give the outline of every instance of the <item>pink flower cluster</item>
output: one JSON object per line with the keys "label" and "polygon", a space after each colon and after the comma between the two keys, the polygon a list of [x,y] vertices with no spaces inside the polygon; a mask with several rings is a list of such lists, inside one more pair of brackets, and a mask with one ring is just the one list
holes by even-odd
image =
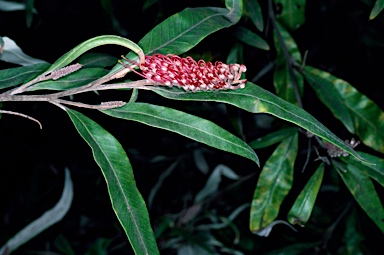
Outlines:
{"label": "pink flower cluster", "polygon": [[245,65],[235,64],[230,64],[228,65],[218,61],[214,64],[200,60],[197,62],[190,57],[182,58],[176,55],[168,54],[169,55],[155,54],[152,56],[146,56],[145,63],[140,66],[143,76],[157,85],[176,86],[188,91],[196,92],[197,91],[220,90],[244,88],[247,81],[245,80],[240,80],[241,73],[246,71]]}

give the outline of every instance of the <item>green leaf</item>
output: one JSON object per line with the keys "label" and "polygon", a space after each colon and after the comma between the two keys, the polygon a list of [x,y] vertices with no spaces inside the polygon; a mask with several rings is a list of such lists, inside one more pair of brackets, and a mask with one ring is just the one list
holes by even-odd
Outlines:
{"label": "green leaf", "polygon": [[64,90],[79,87],[83,85],[87,84],[107,74],[108,72],[107,70],[100,68],[84,68],[86,69],[81,69],[75,72],[61,78],[57,80],[49,80],[38,83],[35,85],[28,88],[27,91],[33,91],[45,89],[50,90]]}
{"label": "green leaf", "polygon": [[244,27],[238,27],[235,31],[235,35],[237,39],[253,47],[258,48],[264,50],[269,50],[270,48],[266,41],[260,37],[260,36],[255,33]]}
{"label": "green leaf", "polygon": [[[226,60],[226,63],[244,63],[243,45],[239,43],[235,43],[231,49]],[[243,76],[244,73],[242,73],[242,78]]]}
{"label": "green leaf", "polygon": [[259,161],[255,153],[244,141],[218,126],[216,124],[204,119],[180,111],[165,107],[143,103],[129,103],[122,107],[103,111],[102,112],[114,117],[130,120],[137,121],[147,125],[171,131],[179,134],[194,140],[208,145],[212,147],[236,154],[252,160],[259,165]]}
{"label": "green leaf", "polygon": [[24,66],[32,65],[42,63],[47,63],[46,61],[31,57],[24,53],[18,45],[11,39],[7,37],[2,37],[3,43],[4,46],[2,47],[0,56],[0,60],[15,64],[21,65]]}
{"label": "green leaf", "polygon": [[346,165],[342,163],[337,163],[347,172],[342,172],[338,167],[334,165],[345,184],[356,200],[361,207],[367,214],[375,223],[379,228],[384,233],[384,208],[381,202],[373,184],[370,178],[366,175],[362,173],[354,166],[350,164]]}
{"label": "green leaf", "polygon": [[[187,8],[180,12],[173,15],[165,20],[154,28],[141,39],[138,44],[141,46],[146,55],[151,55],[155,53],[170,54],[179,55],[191,49],[207,36],[219,30],[233,25],[237,23],[241,17],[243,5],[241,0],[226,0],[226,8],[209,7],[195,8]],[[135,61],[137,58],[133,53],[129,53],[126,57]],[[116,65],[110,72],[114,72],[123,68],[121,65]]]}
{"label": "green leaf", "polygon": [[288,30],[295,30],[305,23],[305,12],[306,0],[274,0],[275,4],[276,4],[277,12],[278,13],[276,16],[279,22],[283,24]]}
{"label": "green leaf", "polygon": [[250,230],[253,232],[257,232],[263,229],[277,217],[281,204],[291,188],[293,180],[294,161],[297,155],[298,143],[298,136],[297,133],[292,136],[283,140],[281,144],[276,149],[267,161],[264,166],[259,177],[256,189],[253,197],[250,214]]}
{"label": "green leaf", "polygon": [[258,2],[258,0],[245,0],[245,4],[244,5],[246,13],[246,14],[252,21],[256,27],[259,31],[263,31],[264,27],[264,23],[263,19],[262,12],[261,8]]}
{"label": "green leaf", "polygon": [[366,159],[370,162],[374,163],[369,165],[368,165],[356,160],[355,158],[347,157],[340,157],[341,160],[348,164],[352,165],[357,168],[360,172],[372,178],[382,185],[384,188],[384,160],[381,158],[363,152],[359,152],[357,153]]}
{"label": "green leaf", "polygon": [[369,19],[371,20],[373,19],[383,10],[384,6],[384,0],[376,0],[375,4],[370,14],[370,15]]}
{"label": "green leaf", "polygon": [[108,54],[100,53],[86,53],[79,58],[78,63],[82,64],[82,68],[97,67],[102,68],[110,66],[115,64],[119,60],[114,56],[112,56]]}
{"label": "green leaf", "polygon": [[346,223],[346,228],[343,239],[345,243],[345,245],[341,245],[341,249],[338,252],[338,254],[353,255],[361,255],[365,254],[363,253],[361,248],[362,244],[362,241],[365,239],[363,235],[358,231],[358,227],[356,213],[354,212],[348,216]]}
{"label": "green leaf", "polygon": [[45,63],[39,63],[41,64],[37,64],[26,66],[13,68],[0,70],[0,89],[2,89],[18,85],[24,83],[25,83],[34,78],[45,71],[50,65],[51,64]]}
{"label": "green leaf", "polygon": [[[140,47],[133,42],[128,39],[122,37],[111,35],[105,35],[101,36],[98,36],[90,39],[80,44],[61,57],[54,63],[51,66],[45,73],[49,73],[55,70],[57,70],[69,64],[74,60],[87,51],[94,48],[102,45],[106,45],[113,44],[122,46],[130,49],[135,52],[139,52],[141,50]],[[121,69],[125,68],[121,65],[119,65]]]}
{"label": "green leaf", "polygon": [[254,149],[259,149],[267,147],[282,141],[283,140],[291,136],[296,132],[299,130],[295,127],[292,127],[288,128],[283,128],[277,131],[273,132],[270,133],[264,136],[250,142],[248,145]]}
{"label": "green leaf", "polygon": [[253,113],[267,113],[295,124],[324,139],[349,153],[360,160],[365,161],[354,150],[330,131],[324,125],[319,122],[311,115],[301,108],[288,102],[256,85],[248,81],[244,89],[221,91],[205,92],[189,93],[177,88],[168,89],[160,86],[152,88],[152,91],[167,98],[179,100],[208,101],[227,103]]}
{"label": "green leaf", "polygon": [[144,201],[136,186],[131,165],[127,156],[120,143],[109,133],[98,124],[82,114],[71,109],[67,109],[68,114],[79,133],[92,149],[93,155],[95,160],[101,169],[107,184],[112,206],[136,254],[159,254],[155,238],[150,224],[148,212]]}
{"label": "green leaf", "polygon": [[25,1],[26,11],[26,23],[28,28],[30,28],[32,23],[33,15],[34,11],[35,13],[36,11],[34,7],[34,0],[27,0]]}
{"label": "green leaf", "polygon": [[303,73],[306,79],[316,93],[319,99],[332,111],[333,115],[341,121],[350,133],[355,133],[355,129],[352,116],[345,101],[344,100],[330,78],[330,74],[315,68],[308,66],[306,66]]}
{"label": "green leaf", "polygon": [[[306,67],[305,77],[309,72],[313,76],[321,79],[322,85],[327,86],[330,90],[332,86],[339,92],[337,97],[334,88],[329,94],[333,96],[335,101],[334,103],[341,100],[349,110],[347,111],[352,119],[353,124],[349,123],[348,116],[342,118],[344,124],[350,132],[355,134],[360,138],[363,143],[384,154],[384,113],[374,102],[364,95],[362,94],[347,82],[343,80],[333,76],[329,73],[310,67]],[[342,114],[346,115],[344,106],[338,109],[334,109],[334,111],[339,110]],[[349,125],[353,125],[354,129],[350,128]],[[348,120],[348,125],[345,124]]]}
{"label": "green leaf", "polygon": [[304,86],[304,80],[302,75],[295,69],[292,66],[291,60],[286,58],[281,44],[283,43],[287,50],[289,55],[292,59],[298,63],[302,63],[301,55],[298,48],[296,43],[289,33],[284,27],[277,23],[278,30],[281,36],[282,42],[280,42],[275,30],[274,35],[274,41],[277,54],[276,61],[276,65],[274,75],[274,85],[276,90],[276,94],[285,100],[291,103],[297,103],[294,86],[296,86],[301,96],[302,95]]}
{"label": "green leaf", "polygon": [[288,214],[288,220],[291,224],[295,224],[304,225],[309,219],[313,209],[316,199],[318,192],[320,188],[324,173],[324,164],[321,164],[307,183],[304,188],[300,193],[298,197],[295,201],[294,204]]}

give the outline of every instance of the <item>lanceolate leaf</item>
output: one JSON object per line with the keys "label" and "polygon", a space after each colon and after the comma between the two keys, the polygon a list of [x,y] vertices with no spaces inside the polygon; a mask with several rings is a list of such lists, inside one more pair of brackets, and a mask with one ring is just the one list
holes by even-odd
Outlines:
{"label": "lanceolate leaf", "polygon": [[253,47],[258,48],[264,50],[269,50],[270,48],[266,41],[260,37],[260,36],[248,29],[244,27],[238,27],[235,32],[237,39]]}
{"label": "lanceolate leaf", "polygon": [[342,172],[336,167],[340,176],[358,203],[362,208],[375,223],[379,227],[382,232],[384,232],[384,208],[381,202],[373,184],[370,178],[362,173],[354,166],[350,164],[346,165],[342,163],[337,163],[341,165],[346,172]]}
{"label": "lanceolate leaf", "polygon": [[[133,42],[128,39],[122,37],[111,35],[104,35],[102,36],[98,36],[90,39],[80,44],[67,53],[61,57],[54,63],[50,67],[46,72],[47,73],[52,71],[57,70],[69,64],[74,60],[89,50],[102,45],[106,45],[113,44],[122,46],[130,49],[135,52],[139,52],[141,50],[140,47]],[[120,65],[123,70],[123,65]]]}
{"label": "lanceolate leaf", "polygon": [[360,172],[370,177],[375,180],[379,183],[384,187],[384,160],[375,156],[368,154],[369,153],[358,152],[360,155],[369,161],[374,164],[372,164],[368,165],[356,160],[355,158],[347,157],[341,157],[341,160],[348,164],[350,164],[357,168]]}
{"label": "lanceolate leaf", "polygon": [[0,89],[6,88],[18,85],[27,82],[45,71],[50,65],[51,64],[45,63],[39,63],[41,64],[37,64],[26,66],[13,68],[0,70]]}
{"label": "lanceolate leaf", "polygon": [[103,112],[112,116],[124,119],[137,121],[151,126],[175,132],[182,135],[215,148],[230,152],[250,159],[259,164],[258,158],[255,153],[244,141],[213,123],[209,121],[180,111],[165,107],[143,103],[129,103],[122,107],[104,111]]}
{"label": "lanceolate leaf", "polygon": [[278,19],[287,29],[291,30],[295,30],[305,22],[305,12],[306,0],[274,0],[275,3],[277,7],[277,12],[280,13],[276,15]]}
{"label": "lanceolate leaf", "polygon": [[246,11],[246,15],[250,18],[256,27],[259,31],[263,31],[264,27],[264,22],[262,14],[262,11],[260,6],[258,0],[245,0],[244,2],[244,6]]}
{"label": "lanceolate leaf", "polygon": [[346,103],[342,97],[339,92],[330,79],[329,80],[330,75],[318,69],[308,66],[306,66],[303,73],[306,79],[316,93],[318,98],[331,110],[335,117],[339,119],[351,133],[355,133],[355,129],[353,119]]}
{"label": "lanceolate leaf", "polygon": [[[241,17],[243,5],[241,0],[226,0],[226,8],[207,7],[197,8],[188,8],[168,18],[158,25],[143,37],[138,43],[146,55],[151,55],[155,53],[170,54],[174,54],[179,55],[189,50],[198,44],[203,39],[207,36],[219,30],[233,25],[237,23]],[[111,71],[112,72],[124,68],[120,65],[116,65]],[[126,56],[131,59],[136,59],[137,57],[131,53]]]}
{"label": "lanceolate leaf", "polygon": [[288,214],[288,221],[292,224],[297,224],[302,225],[306,223],[310,217],[311,213],[313,209],[318,192],[320,188],[324,173],[324,164],[321,164],[307,183],[304,188],[299,195],[291,209]]}
{"label": "lanceolate leaf", "polygon": [[77,130],[83,138],[91,147],[95,160],[101,169],[108,186],[108,190],[112,203],[113,208],[121,224],[125,231],[136,254],[150,255],[159,253],[154,235],[151,227],[147,210],[145,203],[136,186],[131,165],[127,156],[124,150],[120,144],[114,137],[95,122],[80,113],[73,110],[67,109],[67,112]]}
{"label": "lanceolate leaf", "polygon": [[289,128],[284,128],[274,132],[272,132],[264,136],[250,142],[249,145],[254,149],[258,149],[267,147],[276,143],[280,142],[288,137],[293,135],[294,133],[298,131],[297,127],[291,127]]}
{"label": "lanceolate leaf", "polygon": [[274,38],[275,46],[277,54],[276,61],[276,66],[274,74],[274,85],[276,90],[276,94],[285,100],[292,103],[296,103],[297,101],[294,87],[296,86],[300,96],[303,92],[304,82],[303,76],[298,72],[292,66],[291,60],[287,59],[282,48],[283,46],[287,49],[289,56],[298,63],[302,63],[301,56],[296,43],[287,30],[281,25],[277,24],[282,41],[280,41],[275,30],[274,34]]}
{"label": "lanceolate leaf", "polygon": [[49,80],[41,82],[35,85],[28,88],[27,90],[30,91],[40,90],[44,89],[51,90],[64,90],[79,87],[83,85],[87,84],[107,74],[108,72],[107,70],[100,68],[87,68],[81,69],[75,72],[61,78],[57,80]]}
{"label": "lanceolate leaf", "polygon": [[370,15],[369,19],[371,20],[373,19],[383,10],[384,6],[384,0],[376,0],[375,4],[370,14]]}
{"label": "lanceolate leaf", "polygon": [[168,89],[163,87],[157,87],[153,88],[153,91],[167,98],[179,100],[210,101],[221,102],[230,104],[250,112],[257,113],[268,113],[282,119],[293,123],[305,129],[339,147],[356,157],[360,160],[364,160],[352,149],[322,124],[319,122],[311,115],[302,109],[290,103],[252,83],[248,82],[244,89],[233,90],[229,91],[209,92],[188,93],[177,88]]}
{"label": "lanceolate leaf", "polygon": [[293,176],[294,162],[297,155],[298,143],[298,135],[296,134],[284,140],[276,149],[268,160],[263,168],[258,180],[257,186],[253,197],[250,214],[250,231],[257,232],[264,228],[276,218],[279,212],[280,206],[283,200],[286,196],[291,188],[293,180]]}
{"label": "lanceolate leaf", "polygon": [[[338,92],[337,96],[334,88],[330,94],[336,98],[334,99],[343,102],[349,111],[347,111],[352,118],[354,129],[352,130],[348,128],[351,124],[346,125],[349,131],[358,135],[363,143],[384,154],[384,113],[374,102],[358,91],[355,88],[345,81],[337,78],[326,72],[310,67],[306,67],[306,77],[309,72],[312,76],[322,80],[322,84],[330,88],[332,85]],[[346,115],[344,107],[338,109],[334,109],[334,111],[338,110],[342,111],[342,114]],[[343,117],[343,123],[345,124],[344,119]]]}

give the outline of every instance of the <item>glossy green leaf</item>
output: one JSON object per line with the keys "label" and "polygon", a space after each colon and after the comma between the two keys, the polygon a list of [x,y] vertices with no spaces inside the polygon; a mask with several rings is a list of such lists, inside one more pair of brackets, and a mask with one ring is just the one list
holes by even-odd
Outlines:
{"label": "glossy green leaf", "polygon": [[276,149],[267,161],[264,166],[259,177],[256,189],[253,197],[250,214],[250,230],[253,232],[257,232],[263,229],[277,217],[281,204],[291,188],[293,180],[294,163],[297,155],[298,143],[298,135],[296,134],[282,141],[282,142]]}
{"label": "glossy green leaf", "polygon": [[324,164],[321,164],[317,169],[298,196],[288,214],[288,220],[291,224],[295,224],[304,225],[309,219],[313,209],[317,196],[319,190],[321,185],[324,173]]}
{"label": "glossy green leaf", "polygon": [[281,25],[277,24],[282,42],[274,31],[274,41],[277,55],[276,60],[276,65],[274,75],[274,85],[276,90],[276,94],[285,100],[292,103],[296,103],[297,100],[294,87],[296,86],[299,93],[302,95],[304,86],[304,80],[302,75],[294,68],[292,66],[291,60],[286,57],[281,44],[284,44],[284,46],[287,50],[289,55],[292,59],[298,63],[302,63],[301,55],[298,48],[296,43],[287,30]]}
{"label": "glossy green leaf", "polygon": [[259,164],[257,156],[255,153],[244,141],[218,126],[216,124],[204,119],[180,111],[165,107],[143,103],[129,103],[122,107],[103,111],[101,111],[111,116],[129,120],[137,121],[151,126],[171,131],[179,134],[199,142],[206,144],[215,148],[236,154],[250,159]]}
{"label": "glossy green leaf", "polygon": [[81,64],[82,64],[82,68],[98,67],[101,68],[107,67],[115,64],[119,60],[116,57],[108,54],[100,53],[87,53],[83,55],[82,55],[77,62]]}
{"label": "glossy green leaf", "polygon": [[360,160],[364,160],[352,149],[322,124],[316,120],[313,116],[308,113],[301,108],[284,100],[256,85],[248,81],[244,89],[222,91],[206,92],[190,93],[177,88],[172,88],[170,89],[158,86],[153,88],[153,91],[167,98],[179,100],[210,101],[220,102],[230,104],[253,113],[267,113],[275,116],[281,119],[288,121],[297,125],[341,148]]}
{"label": "glossy green leaf", "polygon": [[367,165],[359,161],[354,158],[348,157],[341,157],[340,159],[346,163],[354,166],[362,173],[370,177],[375,180],[379,183],[384,187],[384,159],[362,152],[358,152],[360,155],[369,161],[374,164]]}
{"label": "glossy green leaf", "polygon": [[373,184],[370,178],[366,175],[360,172],[358,168],[350,164],[346,165],[342,163],[337,163],[347,172],[342,172],[339,168],[335,167],[347,187],[363,210],[367,213],[368,216],[372,219],[382,232],[384,232],[384,208],[381,202]]}
{"label": "glossy green leaf", "polygon": [[306,0],[274,0],[276,6],[277,12],[276,16],[279,22],[284,25],[287,29],[291,30],[295,30],[303,24],[304,24],[305,20],[305,12]]}
{"label": "glossy green leaf", "polygon": [[371,20],[373,19],[383,10],[384,6],[384,0],[376,0],[375,4],[370,14],[369,20],[370,19]]}
{"label": "glossy green leaf", "polygon": [[306,79],[316,93],[318,98],[332,111],[333,115],[341,121],[350,133],[355,133],[355,129],[352,116],[350,112],[346,103],[340,93],[329,78],[329,74],[318,69],[308,66],[306,66],[303,73]]}
{"label": "glossy green leaf", "polygon": [[258,48],[264,50],[269,50],[270,48],[266,41],[260,37],[260,36],[248,29],[244,27],[238,27],[235,31],[235,35],[237,39],[244,43],[256,48]]}
{"label": "glossy green leaf", "polygon": [[28,88],[27,91],[33,91],[45,89],[48,90],[64,90],[79,87],[83,85],[87,84],[107,74],[108,72],[107,70],[100,68],[86,68],[84,69],[80,69],[75,72],[65,76],[57,80],[49,80],[38,83],[35,85]]}
{"label": "glossy green leaf", "polygon": [[283,140],[291,136],[296,132],[298,131],[297,127],[291,127],[289,128],[283,128],[277,131],[273,132],[270,133],[264,136],[250,142],[249,145],[254,149],[259,149],[267,147],[282,141]]}
{"label": "glossy green leaf", "polygon": [[259,31],[263,31],[264,27],[264,22],[261,8],[259,4],[258,0],[245,0],[244,2],[244,6],[247,17],[248,16]]}
{"label": "glossy green leaf", "polygon": [[131,165],[127,156],[120,143],[109,133],[98,124],[82,114],[71,109],[67,109],[68,114],[79,133],[92,149],[93,155],[95,160],[101,169],[107,184],[112,206],[136,254],[159,254],[155,238],[150,224],[148,212],[144,201],[136,186]]}
{"label": "glossy green leaf", "polygon": [[[122,46],[130,49],[136,52],[140,52],[140,47],[133,42],[128,39],[119,36],[111,35],[104,35],[102,36],[98,36],[85,41],[77,46],[61,57],[54,63],[51,66],[45,73],[48,73],[61,68],[69,64],[74,60],[89,50],[102,45],[106,45],[113,44]],[[123,66],[119,65],[122,70]]]}
{"label": "glossy green leaf", "polygon": [[2,89],[18,85],[24,83],[25,83],[34,78],[45,71],[51,65],[47,63],[39,63],[41,64],[37,64],[26,66],[13,68],[0,70],[0,89]]}
{"label": "glossy green leaf", "polygon": [[[359,92],[355,88],[345,81],[333,76],[329,73],[310,67],[305,67],[305,75],[307,78],[307,73],[311,73],[311,75],[328,82],[321,82],[330,88],[332,85],[338,92],[339,96],[336,97],[334,90],[330,94],[335,97],[335,101],[342,100],[349,111],[349,113],[352,118],[354,129],[348,128],[351,124],[346,125],[346,119],[343,117],[343,122],[351,133],[356,134],[364,144],[384,154],[384,112],[374,102],[364,95]],[[345,115],[345,108],[339,108],[340,109]]]}
{"label": "glossy green leaf", "polygon": [[[237,23],[241,17],[243,6],[241,0],[226,0],[226,8],[209,7],[195,8],[188,8],[180,12],[173,15],[162,22],[154,28],[141,39],[138,44],[141,46],[146,55],[151,55],[155,53],[170,54],[179,55],[191,49],[207,36],[219,30],[233,25]],[[136,54],[129,53],[126,57],[133,60],[137,59]],[[123,68],[121,65],[117,65],[110,71],[114,72]]]}

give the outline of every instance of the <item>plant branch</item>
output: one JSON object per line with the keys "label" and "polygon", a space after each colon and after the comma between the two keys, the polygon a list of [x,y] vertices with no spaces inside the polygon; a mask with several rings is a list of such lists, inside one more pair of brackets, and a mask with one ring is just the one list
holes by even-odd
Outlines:
{"label": "plant branch", "polygon": [[42,129],[42,124],[36,119],[27,115],[21,113],[10,111],[4,110],[0,110],[0,114],[1,113],[7,114],[14,115],[26,118],[35,122],[39,125],[40,129]]}

